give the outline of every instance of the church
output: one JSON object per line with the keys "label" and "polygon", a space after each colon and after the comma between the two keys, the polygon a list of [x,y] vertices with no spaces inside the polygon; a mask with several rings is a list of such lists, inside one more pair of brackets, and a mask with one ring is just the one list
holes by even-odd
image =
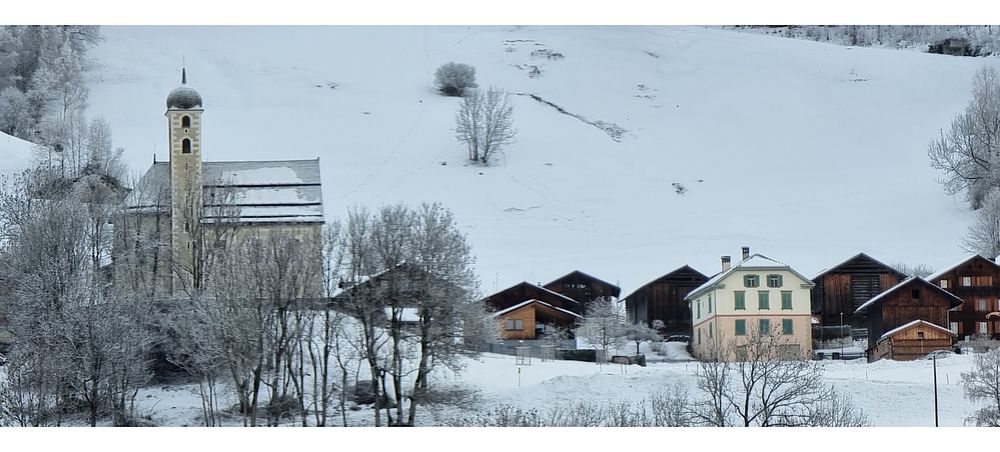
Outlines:
{"label": "church", "polygon": [[242,237],[282,234],[306,242],[309,248],[319,251],[321,231],[324,221],[319,160],[229,161],[203,161],[202,137],[204,108],[201,94],[187,84],[186,69],[182,69],[181,85],[170,92],[166,101],[169,162],[155,162],[141,178],[127,200],[129,216],[148,243],[131,245],[149,247],[144,264],[157,279],[154,285],[157,296],[178,296],[200,287],[207,254],[225,238],[229,244]]}

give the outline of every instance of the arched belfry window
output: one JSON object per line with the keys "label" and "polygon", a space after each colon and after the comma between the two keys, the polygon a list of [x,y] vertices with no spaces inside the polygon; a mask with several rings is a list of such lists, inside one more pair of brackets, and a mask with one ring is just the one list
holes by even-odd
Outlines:
{"label": "arched belfry window", "polygon": [[190,154],[191,152],[191,140],[187,138],[186,138],[182,140],[182,153],[185,154]]}
{"label": "arched belfry window", "polygon": [[182,128],[190,128],[191,126],[191,117],[186,115],[182,117]]}

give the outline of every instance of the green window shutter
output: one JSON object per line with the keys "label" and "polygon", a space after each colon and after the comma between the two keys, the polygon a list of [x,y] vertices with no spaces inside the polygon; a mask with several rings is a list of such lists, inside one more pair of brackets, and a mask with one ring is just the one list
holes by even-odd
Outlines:
{"label": "green window shutter", "polygon": [[749,284],[751,284],[751,280],[750,276],[752,275],[744,275],[744,286],[747,287],[753,287]]}
{"label": "green window shutter", "polygon": [[789,310],[793,309],[792,300],[792,291],[781,291],[781,296],[782,310]]}
{"label": "green window shutter", "polygon": [[759,309],[769,309],[769,292],[765,291],[758,291],[759,305]]}
{"label": "green window shutter", "polygon": [[701,304],[699,299],[696,303],[697,307],[697,318],[700,319],[701,315]]}
{"label": "green window shutter", "polygon": [[770,323],[769,319],[759,319],[759,334],[763,336],[765,335],[769,335],[771,331],[770,330]]}
{"label": "green window shutter", "polygon": [[745,310],[745,291],[734,291],[735,307],[736,310]]}
{"label": "green window shutter", "polygon": [[789,335],[793,334],[793,320],[791,319],[782,319],[782,333],[785,335]]}
{"label": "green window shutter", "polygon": [[738,336],[742,336],[746,335],[746,319],[736,319],[735,322],[735,334]]}

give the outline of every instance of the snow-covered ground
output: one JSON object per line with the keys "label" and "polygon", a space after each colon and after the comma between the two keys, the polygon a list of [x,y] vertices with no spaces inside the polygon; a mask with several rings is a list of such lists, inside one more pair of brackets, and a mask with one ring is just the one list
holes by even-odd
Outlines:
{"label": "snow-covered ground", "polygon": [[[862,250],[885,262],[923,263],[936,269],[961,257],[960,238],[971,217],[961,200],[944,194],[926,156],[927,145],[969,101],[972,75],[980,66],[997,64],[996,58],[963,58],[884,49],[856,48],[700,27],[468,27],[103,27],[104,42],[91,52],[95,62],[89,114],[107,117],[133,171],[145,171],[155,155],[166,160],[165,96],[179,82],[181,60],[186,61],[189,81],[204,97],[204,155],[207,160],[321,159],[326,219],[342,218],[350,206],[439,201],[452,210],[471,242],[486,293],[522,281],[545,282],[576,268],[620,285],[625,293],[686,263],[709,275],[719,270],[719,255],[735,255],[742,244],[811,275]],[[431,85],[435,68],[449,60],[474,65],[480,87],[497,87],[512,92],[518,137],[489,168],[469,166],[452,130],[459,99],[438,96]],[[522,94],[534,94],[590,122],[575,118]],[[542,74],[528,77],[533,66]],[[687,189],[678,195],[674,183]]]}
{"label": "snow-covered ground", "polygon": [[[475,402],[463,408],[440,407],[422,411],[417,421],[423,425],[439,425],[455,418],[467,418],[477,412],[486,412],[498,405],[507,404],[544,413],[554,407],[564,407],[583,402],[599,405],[612,402],[630,401],[637,402],[656,394],[666,392],[676,382],[686,387],[692,400],[700,398],[696,385],[697,362],[667,362],[650,359],[648,366],[591,363],[572,361],[542,361],[536,358],[527,365],[517,365],[515,357],[488,353],[475,360],[470,360],[465,371],[459,375],[439,373],[434,384],[438,386],[463,388],[476,394]],[[870,364],[860,359],[848,361],[822,361],[826,381],[834,385],[839,393],[846,394],[870,417],[874,426],[933,427],[934,423],[933,361],[929,360],[901,362],[885,360]],[[148,414],[157,425],[178,426],[199,426],[200,403],[194,385],[179,385],[151,388],[141,391],[137,400],[140,414]],[[937,360],[939,411],[940,426],[962,426],[975,407],[963,398],[960,374],[971,369],[972,355],[953,355]],[[350,425],[370,425],[372,413],[366,405],[362,410],[349,412]],[[682,343],[668,343],[668,354],[686,355]],[[239,426],[240,421],[237,415],[226,423]]]}
{"label": "snow-covered ground", "polygon": [[34,144],[9,135],[0,131],[0,177],[12,175],[27,168],[32,160]]}

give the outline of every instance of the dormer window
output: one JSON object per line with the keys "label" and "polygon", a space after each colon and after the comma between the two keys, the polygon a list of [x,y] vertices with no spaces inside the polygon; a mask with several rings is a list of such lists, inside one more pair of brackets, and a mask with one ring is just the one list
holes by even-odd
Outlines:
{"label": "dormer window", "polygon": [[190,116],[185,115],[181,118],[181,122],[182,128],[186,129],[191,127],[191,121]]}
{"label": "dormer window", "polygon": [[182,150],[181,150],[183,154],[190,154],[191,152],[191,140],[187,138],[186,138],[182,140]]}

